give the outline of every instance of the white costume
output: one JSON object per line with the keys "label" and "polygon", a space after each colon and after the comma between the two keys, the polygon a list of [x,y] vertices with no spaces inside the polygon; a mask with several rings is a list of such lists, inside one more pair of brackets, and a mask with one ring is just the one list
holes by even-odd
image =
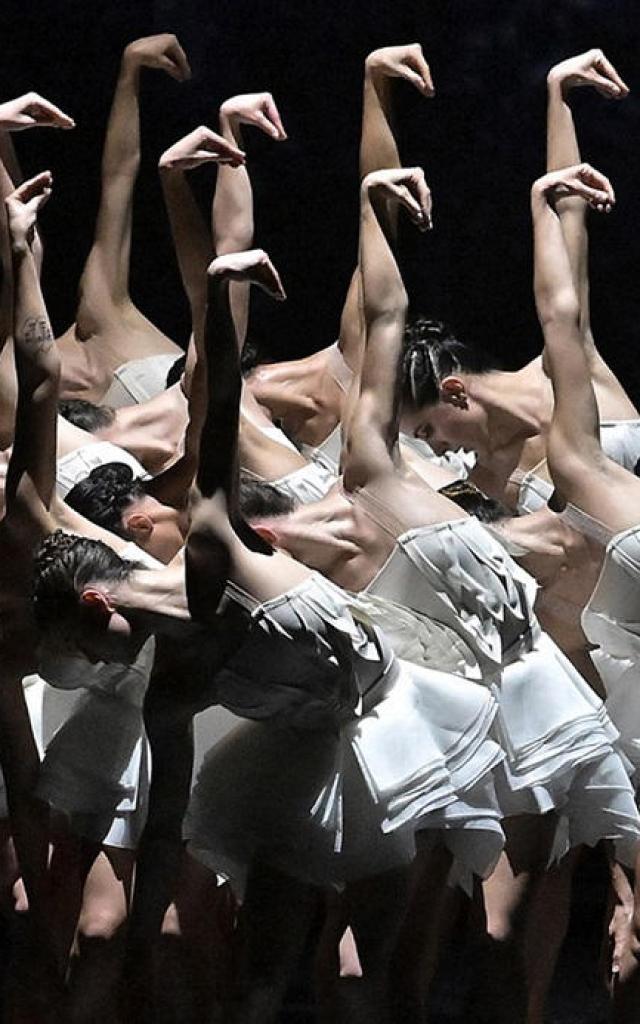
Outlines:
{"label": "white costume", "polygon": [[339,422],[324,441],[316,447],[301,443],[300,450],[303,455],[312,462],[317,464],[336,478],[340,471],[341,449],[342,445],[341,434],[341,426]]}
{"label": "white costume", "polygon": [[603,545],[604,559],[596,587],[582,614],[582,626],[587,639],[594,647],[591,657],[605,685],[607,710],[620,733],[623,750],[634,766],[636,785],[640,780],[640,524],[614,535],[603,525],[572,505],[567,505],[561,516],[568,524]]}
{"label": "white costume", "polygon": [[[149,744],[145,734],[142,713],[144,699],[153,663],[155,644],[152,637],[144,644],[134,664],[100,663],[95,665],[80,657],[63,657],[49,660],[42,670],[50,686],[46,686],[43,712],[44,756],[36,792],[38,797],[66,815],[72,832],[105,845],[135,849],[146,821],[151,764]],[[160,564],[132,543],[122,550],[122,558],[141,562],[152,569]],[[60,690],[73,699],[65,701]]]}
{"label": "white costume", "polygon": [[399,438],[401,444],[406,446],[428,461],[450,471],[455,474],[457,479],[463,480],[468,478],[476,463],[476,454],[461,448],[455,451],[447,451],[443,456],[438,456],[426,441],[401,432]]}
{"label": "white costume", "polygon": [[150,479],[149,475],[135,457],[125,449],[106,441],[101,441],[96,443],[85,445],[67,454],[57,461],[56,476],[57,490],[60,497],[64,498],[75,485],[88,477],[93,469],[108,463],[117,462],[124,463],[130,467],[135,478]]}
{"label": "white costume", "polygon": [[496,704],[487,689],[395,659],[381,633],[352,613],[355,602],[345,592],[314,572],[300,585],[275,599],[259,604],[231,585],[227,597],[246,608],[251,617],[249,639],[215,678],[218,700],[235,713],[259,720],[241,724],[210,752],[201,768],[184,824],[190,852],[242,890],[250,862],[257,857],[294,876],[318,885],[339,884],[410,862],[415,854],[415,831],[438,828],[465,838],[456,851],[469,869],[485,874],[494,865],[503,843],[491,773],[503,755],[498,745],[488,738]]}
{"label": "white costume", "polygon": [[155,355],[127,362],[114,371],[113,380],[101,403],[115,408],[142,403],[165,391],[168,372],[179,357],[179,353],[173,354],[160,353]]}
{"label": "white costume", "polygon": [[[564,819],[558,831],[557,855],[571,845],[596,843],[602,837],[616,838],[626,843],[625,858],[632,864],[640,827],[626,770],[613,747],[618,735],[599,699],[547,635],[542,632],[532,610],[537,585],[478,521],[469,517],[407,531],[370,491],[360,490],[350,497],[376,522],[396,539],[395,549],[366,592],[408,607],[417,615],[440,622],[457,632],[466,646],[459,652],[461,672],[490,686],[499,704],[495,734],[508,756],[497,774],[499,795],[505,815],[561,809]],[[464,657],[465,649],[473,653],[473,665]]]}

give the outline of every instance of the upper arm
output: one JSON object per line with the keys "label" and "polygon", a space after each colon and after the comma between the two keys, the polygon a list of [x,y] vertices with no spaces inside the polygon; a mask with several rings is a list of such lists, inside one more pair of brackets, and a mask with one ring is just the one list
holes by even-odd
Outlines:
{"label": "upper arm", "polygon": [[231,562],[231,532],[226,499],[222,492],[218,492],[214,497],[202,499],[198,504],[193,514],[185,551],[186,581],[189,610],[193,618],[199,621],[208,621],[215,615],[228,578]]}

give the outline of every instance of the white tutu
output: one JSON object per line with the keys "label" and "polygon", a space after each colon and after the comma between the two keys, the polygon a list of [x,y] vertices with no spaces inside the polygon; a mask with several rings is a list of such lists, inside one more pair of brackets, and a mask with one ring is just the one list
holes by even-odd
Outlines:
{"label": "white tutu", "polygon": [[[395,660],[375,633],[354,621],[348,610],[348,596],[315,574],[302,586],[254,611],[259,623],[277,624],[278,633],[294,639],[296,629],[320,634],[326,647],[327,623],[349,641],[358,670],[371,680],[350,712],[339,711],[332,728],[324,717],[320,728],[308,713],[296,726],[284,723],[287,716],[240,725],[214,747],[201,767],[184,824],[190,851],[215,871],[227,875],[241,892],[251,863],[256,857],[310,883],[338,885],[412,861],[415,854],[415,833],[422,829],[468,829],[463,854],[471,871],[490,872],[503,844],[500,815],[493,791],[492,772],[504,754],[488,736],[497,707],[489,692],[464,680]],[[280,693],[288,693],[282,658],[271,653],[274,675],[281,673]],[[244,687],[226,693],[222,681],[220,699],[229,704],[230,693],[242,692],[247,708],[253,706],[253,694]],[[300,645],[290,644],[292,659],[302,656]],[[262,678],[262,702],[272,692]]]}
{"label": "white tutu", "polygon": [[36,790],[37,796],[68,818],[71,831],[105,845],[136,848],[146,820],[150,774],[150,749],[144,730],[142,707],[152,665],[155,645],[152,638],[144,645],[134,665],[103,664],[92,665],[82,658],[66,658],[50,662],[43,670],[57,688],[73,691],[77,696],[74,707],[47,744]]}

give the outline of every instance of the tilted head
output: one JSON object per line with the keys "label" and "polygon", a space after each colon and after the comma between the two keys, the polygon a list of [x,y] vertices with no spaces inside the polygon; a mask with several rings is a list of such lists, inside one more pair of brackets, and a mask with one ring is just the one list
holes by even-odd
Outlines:
{"label": "tilted head", "polygon": [[58,404],[58,409],[61,416],[76,426],[90,433],[96,433],[113,425],[115,418],[115,411],[111,406],[98,405],[82,399],[61,400]]}
{"label": "tilted head", "polygon": [[492,357],[476,350],[457,339],[453,333],[443,322],[420,317],[406,324],[402,369],[402,398],[401,429],[404,433],[426,440],[438,454],[461,447],[470,450],[484,450],[488,441],[486,412],[474,397],[473,379],[498,368]]}
{"label": "tilted head", "polygon": [[140,645],[140,637],[135,635],[129,622],[116,608],[114,592],[130,575],[137,565],[122,559],[110,548],[102,542],[73,535],[57,530],[47,537],[36,552],[34,560],[33,601],[35,619],[47,642],[54,647],[79,651],[93,662],[100,660],[128,663],[134,660]]}
{"label": "tilted head", "polygon": [[184,539],[181,529],[179,512],[174,508],[164,505],[146,493],[142,481],[134,477],[131,467],[123,463],[114,462],[95,467],[87,477],[75,485],[67,494],[65,500],[68,505],[94,523],[125,539],[131,540],[158,560],[168,562],[183,545]]}

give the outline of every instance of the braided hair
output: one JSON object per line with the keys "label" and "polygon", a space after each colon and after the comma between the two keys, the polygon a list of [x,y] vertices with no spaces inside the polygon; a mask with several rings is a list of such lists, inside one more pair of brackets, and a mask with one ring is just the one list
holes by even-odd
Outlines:
{"label": "braided hair", "polygon": [[34,557],[32,596],[36,622],[41,629],[50,630],[57,625],[71,620],[78,614],[80,593],[92,582],[97,580],[118,581],[125,579],[137,564],[122,559],[103,542],[86,538],[56,530],[44,539]]}
{"label": "braided hair", "polygon": [[439,488],[439,492],[454,502],[469,514],[476,517],[481,523],[492,523],[511,517],[510,511],[498,500],[488,497],[472,483],[466,480],[458,480]]}
{"label": "braided hair", "polygon": [[444,322],[419,316],[406,324],[404,336],[404,350],[402,364],[402,400],[415,408],[438,403],[440,396],[440,385],[443,379],[452,374],[463,372],[482,374],[498,368],[498,364],[492,357],[461,342]]}
{"label": "braided hair", "polygon": [[58,410],[60,415],[73,424],[90,433],[95,433],[101,429],[112,425],[115,419],[115,410],[109,406],[100,405],[81,399],[67,399],[58,401]]}
{"label": "braided hair", "polygon": [[94,468],[87,477],[76,484],[67,494],[65,500],[69,506],[94,523],[125,539],[127,535],[122,522],[122,516],[126,509],[135,501],[145,497],[146,493],[140,479],[134,477],[132,469],[124,463],[112,462]]}

